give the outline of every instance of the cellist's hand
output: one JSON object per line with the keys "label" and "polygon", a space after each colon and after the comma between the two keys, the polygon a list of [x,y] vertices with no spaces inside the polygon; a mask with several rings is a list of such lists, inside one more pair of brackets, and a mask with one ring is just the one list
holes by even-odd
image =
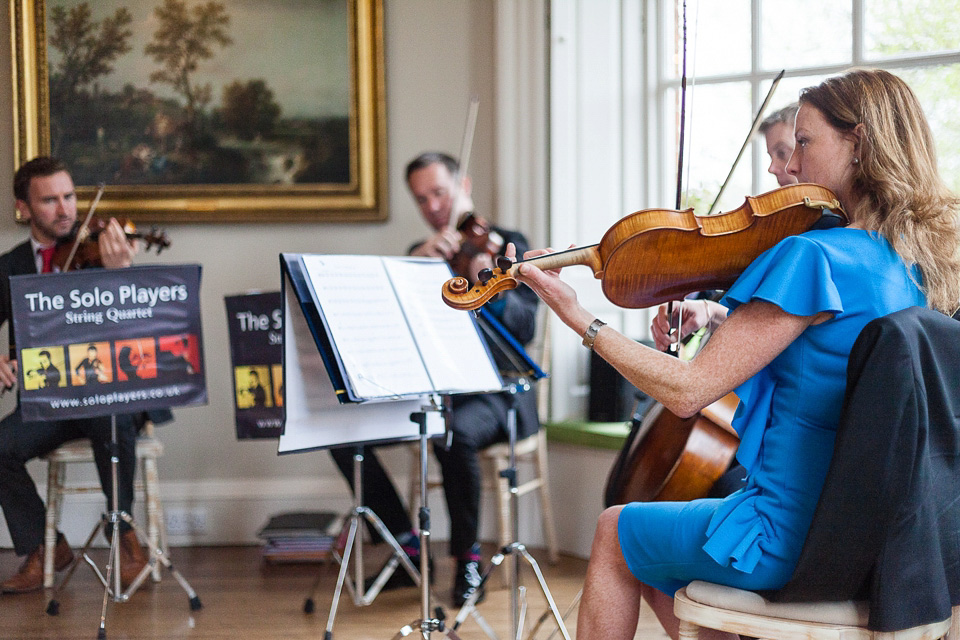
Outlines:
{"label": "cellist's hand", "polygon": [[[517,279],[531,287],[534,291],[557,315],[560,319],[578,334],[582,335],[593,320],[595,316],[584,309],[579,303],[576,293],[573,288],[559,278],[560,269],[544,270],[539,269],[534,263],[521,263],[517,271]],[[524,255],[525,259],[554,252],[552,249],[527,251]],[[515,259],[515,248],[512,243],[507,246],[505,254],[508,258]]]}
{"label": "cellist's hand", "polygon": [[[682,319],[680,323],[679,336],[680,341],[703,327],[715,328],[726,316],[727,308],[715,302],[702,299],[677,301],[660,305],[656,315],[651,322],[651,334],[658,349],[665,352],[670,345],[678,341],[677,334],[671,333],[673,327],[682,313]],[[668,312],[671,303],[673,307],[672,316]]]}

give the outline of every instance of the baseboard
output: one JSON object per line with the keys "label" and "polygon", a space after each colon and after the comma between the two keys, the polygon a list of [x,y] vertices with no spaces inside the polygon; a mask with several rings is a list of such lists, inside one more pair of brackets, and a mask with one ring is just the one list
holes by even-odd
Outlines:
{"label": "baseboard", "polygon": [[[259,545],[257,533],[272,515],[288,511],[327,511],[348,515],[353,507],[353,501],[345,483],[340,478],[297,477],[293,478],[262,480],[205,480],[185,482],[161,482],[160,492],[168,528],[168,542],[170,546]],[[104,499],[100,492],[65,496],[60,527],[72,545],[79,546],[86,540],[103,513]],[[525,496],[521,499],[521,540],[530,547],[540,547],[544,544],[535,496]],[[432,538],[437,541],[449,540],[449,524],[442,491],[430,491],[428,498],[431,514]],[[486,491],[482,503],[481,540],[494,542],[497,537],[494,496]],[[139,496],[135,502],[133,516],[137,524],[145,528],[144,500]],[[12,548],[5,521],[0,528],[0,548]],[[396,477],[395,482],[398,487],[408,487],[406,477]],[[39,495],[46,496],[46,486],[38,484]],[[96,546],[106,546],[106,541],[99,535]]]}

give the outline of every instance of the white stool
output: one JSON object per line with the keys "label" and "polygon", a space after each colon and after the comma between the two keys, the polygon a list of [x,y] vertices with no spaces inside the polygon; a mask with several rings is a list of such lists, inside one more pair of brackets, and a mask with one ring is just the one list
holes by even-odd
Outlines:
{"label": "white stool", "polygon": [[[67,463],[94,463],[93,449],[86,438],[66,443],[44,457],[48,465],[44,568],[44,588],[51,588],[54,583],[54,570],[53,565],[57,531],[64,495],[103,491],[98,483],[68,485],[65,480]],[[159,486],[157,460],[163,453],[163,445],[154,435],[154,424],[147,420],[136,441],[136,459],[139,467],[134,489],[143,495],[146,508],[146,531],[148,539],[166,553],[168,549]],[[156,563],[151,576],[155,582],[160,580],[160,563]]]}
{"label": "white stool", "polygon": [[959,607],[954,607],[952,617],[946,620],[894,632],[873,632],[866,628],[869,610],[867,602],[828,602],[780,603],[768,601],[757,593],[695,580],[675,594],[674,611],[680,621],[680,639],[697,640],[700,628],[716,629],[757,638],[774,638],[786,640],[932,640],[948,635],[953,640],[957,638],[960,627]]}

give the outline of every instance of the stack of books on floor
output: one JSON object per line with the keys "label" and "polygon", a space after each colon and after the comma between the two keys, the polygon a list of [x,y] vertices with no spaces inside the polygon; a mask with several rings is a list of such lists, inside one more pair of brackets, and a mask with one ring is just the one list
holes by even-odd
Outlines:
{"label": "stack of books on floor", "polygon": [[327,512],[288,512],[272,516],[266,525],[259,531],[258,536],[264,543],[261,549],[261,560],[271,563],[301,563],[326,561],[330,557],[334,542],[340,530],[340,519],[337,515]]}

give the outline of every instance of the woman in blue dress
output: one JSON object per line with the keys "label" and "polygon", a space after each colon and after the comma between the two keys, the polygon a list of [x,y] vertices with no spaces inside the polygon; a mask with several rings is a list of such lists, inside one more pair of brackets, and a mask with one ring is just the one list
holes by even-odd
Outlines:
{"label": "woman in blue dress", "polygon": [[[777,589],[788,581],[796,565],[830,461],[845,387],[846,365],[853,342],[869,320],[918,304],[952,315],[960,303],[960,236],[956,199],[938,175],[932,135],[916,97],[903,81],[886,71],[856,70],[802,91],[795,127],[796,148],[786,170],[803,182],[819,183],[835,192],[851,221],[849,227],[810,232],[785,239],[755,260],[718,303],[697,301],[684,305],[681,335],[708,324],[715,328],[710,341],[687,363],[635,342],[601,323],[578,303],[575,292],[554,273],[524,264],[519,273],[563,321],[634,384],[679,416],[689,416],[733,390],[741,400],[733,425],[742,439],[736,456],[747,472],[746,487],[723,499],[706,499],[683,503],[634,503],[607,509],[598,520],[577,624],[578,638],[634,638],[641,598],[647,599],[670,636],[677,638],[678,624],[672,612],[672,595],[695,578],[747,589]],[[658,347],[665,348],[669,327],[663,306],[651,326]]]}

